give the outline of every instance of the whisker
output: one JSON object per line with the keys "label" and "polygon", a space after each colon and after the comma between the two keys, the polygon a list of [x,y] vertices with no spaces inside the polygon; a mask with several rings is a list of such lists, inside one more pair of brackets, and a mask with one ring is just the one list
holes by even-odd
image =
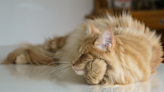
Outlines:
{"label": "whisker", "polygon": [[64,68],[69,66],[71,65],[66,65],[68,66],[63,66],[56,69],[52,71],[48,74],[48,76],[49,78],[50,74],[57,70],[62,69],[60,68]]}
{"label": "whisker", "polygon": [[[55,73],[55,75],[57,75],[66,70],[64,68],[63,70],[59,70],[61,71]],[[65,68],[67,68],[66,66]],[[70,68],[69,66],[68,68]]]}
{"label": "whisker", "polygon": [[52,62],[48,64],[41,69],[38,73],[40,73],[41,70],[42,70],[51,64],[56,64],[54,63],[59,64],[70,64],[72,62],[67,62],[63,61],[65,62],[61,61],[54,62],[56,61]]}
{"label": "whisker", "polygon": [[67,74],[69,73],[70,75],[71,70],[70,72],[71,68],[69,68],[66,73],[59,77],[58,78],[56,81],[60,80],[61,79]]}
{"label": "whisker", "polygon": [[[49,71],[52,70],[48,75],[47,78],[39,82],[47,81],[45,80],[52,78],[48,76],[50,76],[50,74],[51,74],[57,70],[68,67],[69,68],[70,70],[71,68],[70,69],[69,66],[72,66],[70,65],[64,65],[63,67],[63,64],[61,68],[61,65],[60,65],[54,68],[49,69],[40,75],[40,76]],[[54,69],[54,70],[53,71],[53,69]],[[53,76],[52,75],[52,77],[53,77]]]}
{"label": "whisker", "polygon": [[[54,82],[59,80],[60,78],[66,74],[66,72],[67,72],[72,68],[70,68],[67,70],[58,77]],[[51,77],[53,77],[52,75]]]}
{"label": "whisker", "polygon": [[[48,71],[51,70],[56,69],[57,67],[57,69],[61,67],[61,65],[57,66],[53,67],[55,68],[49,69],[43,73],[41,74],[43,74]],[[36,74],[39,74],[44,68],[48,67],[48,65],[44,67]],[[71,65],[68,65],[64,67],[70,66]],[[63,65],[65,64],[62,64],[63,68],[64,66]],[[52,63],[54,63],[53,61]]]}
{"label": "whisker", "polygon": [[[47,59],[44,63],[45,64],[48,60],[54,58],[58,58],[56,57],[51,57]],[[64,59],[64,58],[59,57],[61,58],[59,59]],[[65,59],[67,61],[69,59]]]}
{"label": "whisker", "polygon": [[54,63],[69,63],[70,65],[71,62],[59,61],[54,61]]}
{"label": "whisker", "polygon": [[51,69],[48,70],[54,70],[54,71],[62,68],[70,66],[71,65],[60,65],[55,67]]}
{"label": "whisker", "polygon": [[55,63],[53,62],[52,62],[48,64],[41,69],[38,73],[39,73],[45,68],[49,66],[49,65]]}
{"label": "whisker", "polygon": [[[47,79],[51,79],[48,77],[45,79],[39,82],[43,82],[43,81],[46,81]],[[53,72],[51,71],[51,73],[50,72],[48,76],[55,71],[58,70],[59,68],[58,69],[56,69]],[[46,71],[40,75],[39,76],[43,75],[44,73],[48,72]],[[68,66],[62,67],[62,68],[68,67]],[[53,70],[54,68],[48,70],[49,71],[49,70]],[[61,68],[60,68],[61,69]]]}

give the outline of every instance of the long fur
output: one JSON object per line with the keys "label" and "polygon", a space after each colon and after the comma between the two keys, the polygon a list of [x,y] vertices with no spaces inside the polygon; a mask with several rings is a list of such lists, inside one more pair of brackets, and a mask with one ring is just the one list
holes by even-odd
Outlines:
{"label": "long fur", "polygon": [[[22,59],[28,61],[24,63],[27,63],[41,65],[47,64],[51,62],[56,61],[67,61],[75,63],[75,68],[80,69],[85,69],[88,63],[88,62],[96,60],[97,62],[97,58],[103,59],[105,64],[107,64],[107,69],[103,69],[103,74],[93,76],[89,72],[90,67],[85,74],[86,78],[87,76],[89,80],[91,76],[96,79],[101,75],[101,80],[99,77],[99,82],[94,83],[94,81],[88,80],[88,84],[97,84],[101,82],[107,85],[120,84],[124,85],[142,81],[146,81],[150,74],[155,72],[155,67],[157,67],[162,61],[163,52],[160,40],[160,36],[157,35],[155,31],[152,31],[142,23],[134,19],[129,15],[123,14],[118,17],[112,16],[108,16],[108,18],[102,18],[93,20],[89,20],[100,32],[101,35],[104,29],[109,28],[111,29],[114,36],[114,43],[112,48],[107,52],[102,51],[98,49],[94,46],[94,43],[98,38],[100,36],[99,34],[93,35],[91,38],[91,34],[88,21],[83,23],[75,28],[75,29],[68,33],[64,36],[60,37],[55,37],[51,39],[47,39],[44,44],[40,45],[28,45],[24,48],[18,48],[9,54],[7,58],[4,63],[5,64],[13,63],[20,64]],[[47,63],[46,60],[52,57],[55,59],[50,59]],[[100,65],[94,65],[100,68],[101,67],[105,67]],[[82,57],[82,54],[86,55]]]}

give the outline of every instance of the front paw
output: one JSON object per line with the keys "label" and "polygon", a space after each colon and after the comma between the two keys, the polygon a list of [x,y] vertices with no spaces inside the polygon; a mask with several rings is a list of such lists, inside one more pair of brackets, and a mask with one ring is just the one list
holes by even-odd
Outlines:
{"label": "front paw", "polygon": [[88,84],[99,84],[100,82],[103,78],[107,68],[107,65],[105,61],[100,59],[95,59],[95,60],[88,63],[86,67],[86,73],[84,74],[84,78],[85,77]]}

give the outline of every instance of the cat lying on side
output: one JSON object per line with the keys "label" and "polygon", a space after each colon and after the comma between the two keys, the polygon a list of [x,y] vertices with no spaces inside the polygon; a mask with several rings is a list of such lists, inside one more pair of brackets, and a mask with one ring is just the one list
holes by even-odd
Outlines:
{"label": "cat lying on side", "polygon": [[114,84],[122,85],[133,84],[131,83],[147,81],[150,74],[156,72],[155,69],[161,62],[163,60],[162,55],[163,57],[163,52],[160,40],[160,36],[159,36],[153,31],[152,31],[142,23],[134,19],[130,15],[124,14],[120,15],[122,16],[117,17],[113,16],[109,16],[106,18],[92,20],[83,23],[77,27],[72,31],[64,36],[57,36],[51,39],[47,39],[43,44],[38,45],[26,44],[25,46],[18,48],[9,54],[7,58],[4,63],[5,64],[15,63],[18,64],[25,64],[27,63],[41,65],[50,64],[55,61],[61,62],[64,61],[72,62],[72,67],[78,75],[84,75],[88,84],[98,84],[100,83],[104,85],[116,85]]}

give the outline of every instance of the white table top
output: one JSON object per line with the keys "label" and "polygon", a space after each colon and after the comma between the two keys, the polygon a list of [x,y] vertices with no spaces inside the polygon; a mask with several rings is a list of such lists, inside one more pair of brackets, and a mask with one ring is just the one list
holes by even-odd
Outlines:
{"label": "white table top", "polygon": [[[22,65],[0,65],[0,92],[164,92],[164,64],[161,64],[160,66],[156,68],[157,72],[156,74],[151,75],[151,76],[147,82],[139,83],[134,84],[125,86],[105,86],[107,87],[96,85],[87,85],[82,76],[80,76],[76,75],[72,69],[68,70],[68,67],[59,69],[58,67],[56,68],[52,66],[42,66]],[[6,56],[9,52],[13,50],[16,46],[0,46],[0,58],[1,62]]]}

